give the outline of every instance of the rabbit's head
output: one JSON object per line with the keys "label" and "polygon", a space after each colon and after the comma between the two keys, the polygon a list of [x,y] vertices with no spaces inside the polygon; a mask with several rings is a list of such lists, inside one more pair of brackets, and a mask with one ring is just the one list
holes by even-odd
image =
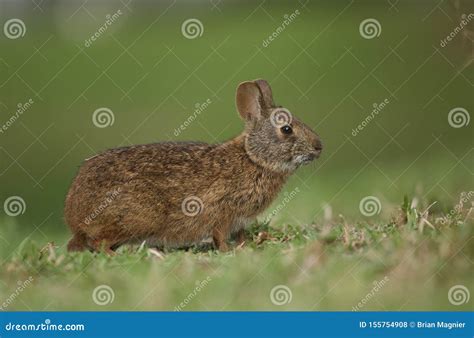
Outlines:
{"label": "rabbit's head", "polygon": [[241,83],[237,89],[236,100],[237,110],[246,123],[245,132],[245,147],[248,154],[253,161],[270,169],[277,171],[289,172],[319,157],[322,150],[322,144],[318,135],[286,109],[274,104],[270,85],[264,80],[255,80]]}

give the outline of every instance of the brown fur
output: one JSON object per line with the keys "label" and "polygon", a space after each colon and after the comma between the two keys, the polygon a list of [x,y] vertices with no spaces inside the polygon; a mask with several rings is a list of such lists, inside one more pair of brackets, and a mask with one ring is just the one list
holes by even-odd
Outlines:
{"label": "brown fur", "polygon": [[[321,144],[317,135],[294,117],[291,123],[293,132],[290,136],[282,133],[279,127],[270,123],[270,114],[274,107],[270,86],[263,80],[242,83],[237,90],[237,106],[240,114],[246,122],[245,132],[235,138],[221,144],[212,144],[189,142],[167,142],[112,149],[86,160],[80,169],[67,195],[65,206],[65,218],[73,233],[73,237],[68,244],[69,251],[94,250],[104,250],[110,252],[122,244],[146,241],[150,244],[168,247],[179,247],[192,245],[212,236],[217,249],[224,251],[228,250],[227,241],[231,235],[236,235],[239,241],[244,241],[243,233],[245,226],[270,205],[291,173],[300,165],[320,156]],[[199,211],[184,208],[183,201],[189,198],[196,200]]]}

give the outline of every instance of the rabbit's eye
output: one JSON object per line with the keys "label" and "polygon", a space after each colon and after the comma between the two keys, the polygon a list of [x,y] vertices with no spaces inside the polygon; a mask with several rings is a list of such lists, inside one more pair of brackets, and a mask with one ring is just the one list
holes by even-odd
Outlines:
{"label": "rabbit's eye", "polygon": [[285,134],[291,134],[293,130],[292,129],[289,125],[284,125],[286,126],[281,127],[281,132]]}

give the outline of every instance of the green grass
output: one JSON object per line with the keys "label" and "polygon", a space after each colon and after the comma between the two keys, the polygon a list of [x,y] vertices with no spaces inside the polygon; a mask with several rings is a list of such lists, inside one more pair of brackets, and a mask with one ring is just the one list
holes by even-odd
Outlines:
{"label": "green grass", "polygon": [[[447,221],[442,222],[443,213],[434,205],[426,212],[429,202],[415,197],[414,201],[406,199],[402,206],[393,209],[393,217],[385,220],[363,217],[357,222],[347,222],[342,215],[334,219],[324,218],[313,224],[281,224],[273,226],[266,224],[255,224],[247,231],[248,239],[245,246],[228,253],[220,253],[205,245],[187,250],[157,252],[145,247],[122,246],[115,257],[93,253],[66,253],[64,245],[34,241],[28,236],[2,265],[0,300],[7,300],[18,287],[18,281],[32,280],[13,300],[7,310],[273,310],[471,310],[470,303],[455,307],[448,300],[448,290],[459,283],[473,290],[472,262],[474,255],[472,242],[474,231],[469,201],[460,208],[450,207],[455,211]],[[92,297],[94,289],[101,285],[108,285],[113,291],[114,301],[103,306],[96,304]],[[286,285],[291,291],[291,302],[278,306],[271,301],[271,290],[278,285]],[[5,222],[4,230],[17,225]]]}

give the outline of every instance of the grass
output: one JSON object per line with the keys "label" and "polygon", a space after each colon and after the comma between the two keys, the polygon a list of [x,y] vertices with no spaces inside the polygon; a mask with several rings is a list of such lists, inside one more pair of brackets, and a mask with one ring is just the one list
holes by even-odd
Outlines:
{"label": "grass", "polygon": [[[28,236],[3,264],[0,300],[11,299],[20,285],[30,280],[6,308],[12,310],[278,310],[473,310],[469,303],[456,307],[448,301],[448,289],[459,284],[473,290],[472,262],[474,255],[472,218],[470,202],[458,203],[445,210],[415,196],[393,210],[393,217],[388,220],[364,218],[357,222],[349,222],[342,216],[333,219],[327,215],[319,223],[305,225],[287,224],[272,226],[260,223],[255,224],[248,230],[246,246],[225,254],[215,251],[208,245],[182,250],[162,252],[150,248],[124,246],[114,258],[101,253],[66,253],[64,246],[34,242]],[[288,287],[292,297],[288,303],[288,289],[280,287],[275,302],[282,301],[283,305],[274,304],[270,296],[272,289],[281,285]],[[104,284],[111,288],[97,294],[97,302],[104,301],[106,305],[98,305],[93,299],[94,289]],[[109,290],[113,295],[113,302],[106,295]]]}

